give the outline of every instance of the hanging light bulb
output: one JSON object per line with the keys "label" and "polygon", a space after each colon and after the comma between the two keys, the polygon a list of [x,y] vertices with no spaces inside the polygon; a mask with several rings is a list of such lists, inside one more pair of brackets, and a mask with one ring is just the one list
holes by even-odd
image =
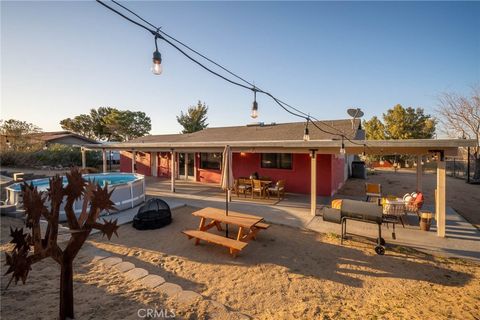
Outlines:
{"label": "hanging light bulb", "polygon": [[161,55],[158,49],[157,41],[158,37],[156,35],[155,38],[155,45],[156,49],[154,53],[153,54],[153,62],[152,67],[151,69],[153,74],[158,75],[162,74],[163,68],[161,64],[162,60]]}
{"label": "hanging light bulb", "polygon": [[308,126],[309,120],[309,118],[307,118],[306,126],[305,126],[303,138],[304,141],[309,141],[310,139]]}
{"label": "hanging light bulb", "polygon": [[342,142],[340,150],[340,157],[343,158],[345,157],[346,152],[344,143],[343,136],[342,137]]}
{"label": "hanging light bulb", "polygon": [[258,104],[256,100],[256,90],[255,88],[253,89],[254,93],[254,101],[252,105],[251,115],[251,119],[252,118],[254,119],[258,117]]}

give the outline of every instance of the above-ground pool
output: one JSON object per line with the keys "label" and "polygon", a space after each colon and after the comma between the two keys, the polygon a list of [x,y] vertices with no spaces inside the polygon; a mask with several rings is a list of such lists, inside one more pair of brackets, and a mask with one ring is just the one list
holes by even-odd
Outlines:
{"label": "above-ground pool", "polygon": [[[120,211],[125,209],[132,208],[145,201],[145,180],[143,175],[130,173],[102,173],[98,174],[83,174],[84,179],[98,183],[103,187],[107,184],[109,190],[115,189],[111,195],[111,199],[115,204],[116,209]],[[23,183],[16,183],[6,188],[7,194],[7,203],[22,206],[21,195],[21,184]],[[47,178],[26,181],[28,184],[33,183],[33,185],[37,187],[39,191],[46,191],[49,186],[49,179]],[[81,211],[83,199],[79,199],[74,204],[75,213],[79,214]],[[61,206],[60,211],[60,219],[61,221],[65,220],[64,201]],[[64,185],[68,184],[66,177],[64,175],[63,179]]]}

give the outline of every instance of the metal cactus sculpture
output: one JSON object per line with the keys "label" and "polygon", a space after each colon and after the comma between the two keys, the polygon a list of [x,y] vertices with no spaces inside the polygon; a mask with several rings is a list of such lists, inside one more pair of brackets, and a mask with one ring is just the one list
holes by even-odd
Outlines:
{"label": "metal cactus sculpture", "polygon": [[[113,234],[117,234],[117,220],[98,223],[97,220],[101,212],[115,210],[114,204],[110,199],[111,194],[106,185],[102,188],[99,184],[85,180],[78,169],[74,168],[66,175],[68,184],[63,186],[62,177],[58,176],[50,178],[48,191],[39,191],[33,185],[23,184],[22,188],[23,204],[25,209],[26,219],[25,223],[30,232],[24,233],[23,228],[13,230],[11,227],[11,243],[15,245],[11,253],[6,253],[6,264],[8,268],[6,274],[12,274],[9,285],[13,279],[16,284],[20,279],[25,284],[28,275],[34,263],[51,256],[61,266],[60,289],[60,308],[59,315],[60,319],[74,318],[73,289],[73,262],[75,257],[93,229],[98,229],[110,239]],[[65,211],[71,235],[66,247],[62,250],[57,243],[57,239],[59,227],[59,212],[62,201],[65,201]],[[83,204],[80,216],[76,216],[73,208],[75,201],[83,197]],[[47,226],[43,236],[40,226],[40,219],[47,221]],[[50,205],[45,204],[48,199]]]}

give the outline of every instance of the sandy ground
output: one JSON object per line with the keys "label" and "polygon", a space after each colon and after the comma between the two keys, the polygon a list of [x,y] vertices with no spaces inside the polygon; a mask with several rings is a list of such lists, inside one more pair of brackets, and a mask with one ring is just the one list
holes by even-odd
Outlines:
{"label": "sandy ground", "polygon": [[[446,187],[447,197],[447,205],[453,208],[468,221],[480,229],[480,185],[467,184],[463,179],[447,177]],[[396,173],[392,171],[379,171],[373,175],[369,175],[367,181],[374,183],[381,183],[384,195],[394,195],[402,197],[406,192],[414,192],[416,189],[416,173],[411,171],[403,170]],[[365,180],[353,179],[349,179],[343,187],[338,192],[337,198],[343,195],[349,195],[356,196],[364,194],[364,186]],[[424,173],[423,178],[423,191],[426,197],[425,204],[430,205],[434,205],[434,191],[436,187],[436,174],[432,173]]]}
{"label": "sandy ground", "polygon": [[[441,259],[402,248],[387,251],[385,257],[373,254],[372,243],[347,242],[346,246],[340,246],[338,237],[275,225],[263,232],[235,259],[230,256],[225,248],[203,243],[197,247],[179,231],[197,227],[199,220],[191,215],[195,208],[186,207],[174,210],[174,222],[165,228],[148,231],[137,231],[130,225],[121,226],[118,237],[108,241],[94,234],[75,262],[75,293],[76,313],[77,319],[137,319],[137,308],[175,308],[180,318],[201,319],[227,319],[232,314],[216,313],[206,301],[189,306],[179,306],[167,300],[152,289],[146,289],[134,282],[129,282],[115,271],[108,269],[97,263],[91,263],[91,247],[97,247],[117,255],[150,272],[182,286],[184,290],[193,290],[203,295],[205,299],[215,300],[225,305],[230,313],[237,311],[256,319],[477,319],[480,314],[480,265],[456,259]],[[13,285],[5,292],[6,277],[2,276],[1,319],[17,319],[20,315],[25,319],[52,319],[57,315],[59,267],[50,259],[34,265],[26,285]],[[2,218],[2,252],[8,247],[8,224],[20,224],[19,220]]]}

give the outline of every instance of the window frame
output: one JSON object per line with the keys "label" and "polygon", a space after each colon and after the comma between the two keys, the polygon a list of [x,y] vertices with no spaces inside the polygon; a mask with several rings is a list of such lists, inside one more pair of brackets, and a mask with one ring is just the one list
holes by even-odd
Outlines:
{"label": "window frame", "polygon": [[[199,169],[206,170],[210,170],[221,171],[222,165],[222,157],[223,157],[222,153],[208,152],[201,152],[200,154]],[[219,155],[218,160],[219,158],[218,167],[219,168],[206,167],[204,166],[204,162],[212,163],[210,162],[213,162],[208,160],[208,155],[215,155],[213,154],[217,154]],[[207,158],[205,161],[203,158],[205,154]]]}
{"label": "window frame", "polygon": [[[285,170],[293,170],[293,154],[291,153],[261,153],[260,160],[260,168],[264,169]],[[275,165],[274,167],[270,167],[264,166],[264,156],[267,155],[275,155]],[[289,155],[290,157],[290,166],[288,167],[283,167],[281,166],[282,162],[282,157],[279,155],[283,155]]]}

